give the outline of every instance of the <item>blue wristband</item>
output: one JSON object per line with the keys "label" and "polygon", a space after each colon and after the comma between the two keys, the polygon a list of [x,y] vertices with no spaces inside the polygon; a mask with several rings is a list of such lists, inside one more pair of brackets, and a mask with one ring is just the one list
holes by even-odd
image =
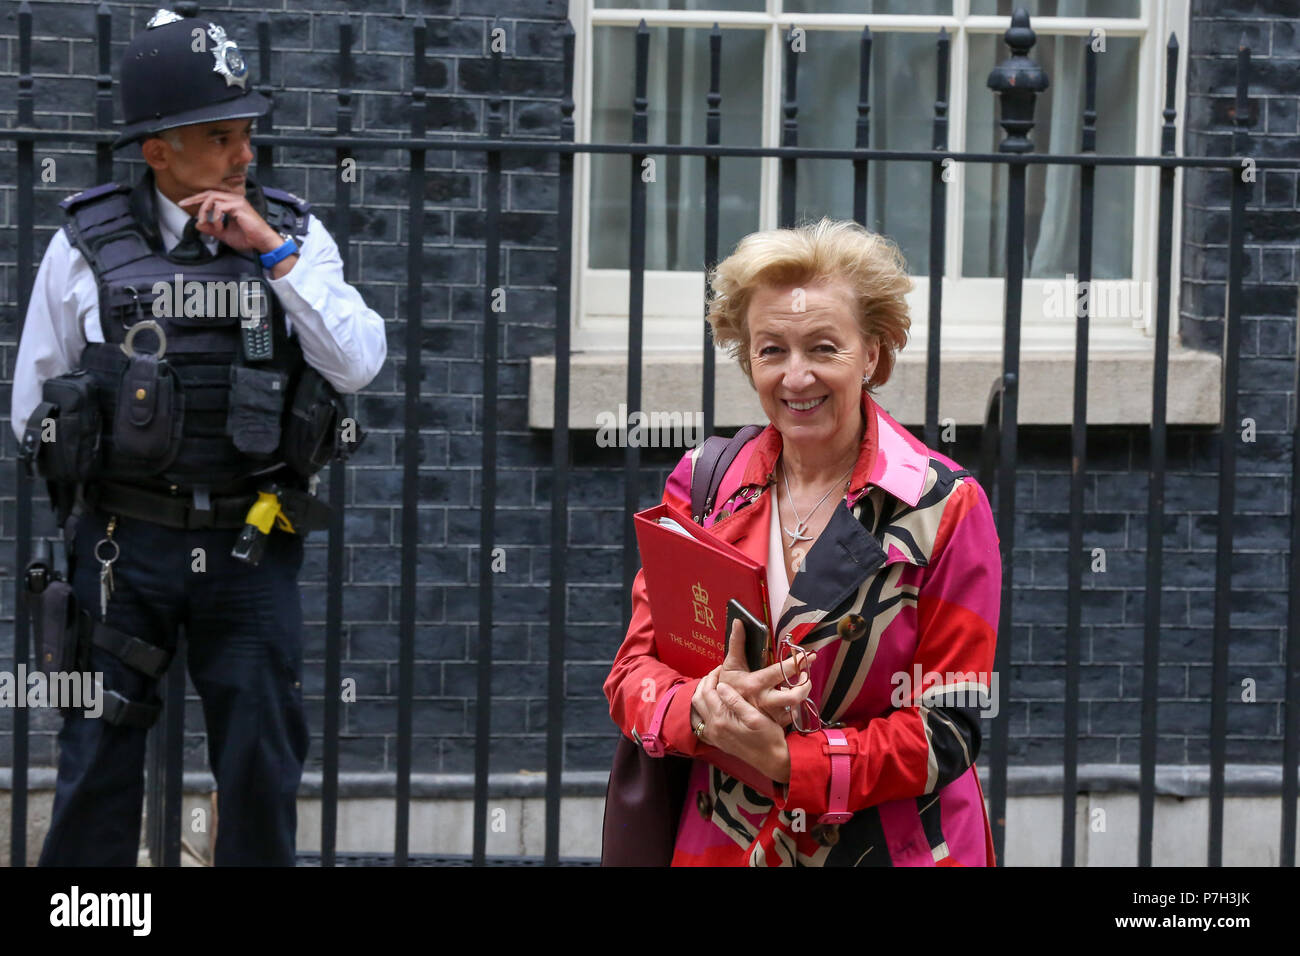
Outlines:
{"label": "blue wristband", "polygon": [[259,258],[264,268],[271,269],[278,263],[289,256],[296,254],[299,250],[297,245],[293,239],[286,239],[285,243],[271,252],[260,254]]}

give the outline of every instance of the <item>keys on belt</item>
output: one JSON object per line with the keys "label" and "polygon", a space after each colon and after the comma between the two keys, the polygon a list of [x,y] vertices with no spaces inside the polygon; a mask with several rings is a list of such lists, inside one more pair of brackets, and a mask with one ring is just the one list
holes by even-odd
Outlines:
{"label": "keys on belt", "polygon": [[[120,546],[112,538],[117,522],[117,515],[112,515],[108,523],[105,536],[96,543],[94,551],[94,557],[100,564],[100,583],[101,621],[106,620],[108,602],[114,586],[112,568],[113,563],[120,557]],[[101,555],[101,548],[105,545],[111,545],[111,558],[107,549]]]}

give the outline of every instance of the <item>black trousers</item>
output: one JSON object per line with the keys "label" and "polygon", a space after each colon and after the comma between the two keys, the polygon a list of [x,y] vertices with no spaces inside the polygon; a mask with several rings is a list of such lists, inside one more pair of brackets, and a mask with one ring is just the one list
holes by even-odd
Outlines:
{"label": "black trousers", "polygon": [[[230,557],[237,530],[177,530],[138,519],[118,517],[113,539],[120,547],[105,623],[145,641],[174,650],[180,624],[186,629],[189,674],[203,702],[210,765],[218,787],[217,865],[293,865],[295,860],[296,798],[309,740],[302,700],[301,606],[297,580],[304,554],[301,536],[273,530],[259,565],[252,567]],[[39,863],[43,866],[135,866],[142,820],[146,730],[116,725],[70,710],[59,735],[59,762],[52,820]],[[95,510],[84,515],[76,532],[73,585],[81,605],[100,619],[100,565],[93,555],[96,544],[104,536],[110,515]],[[103,674],[103,685],[134,701],[156,700],[157,681],[131,669],[100,648],[92,648],[91,670]]]}

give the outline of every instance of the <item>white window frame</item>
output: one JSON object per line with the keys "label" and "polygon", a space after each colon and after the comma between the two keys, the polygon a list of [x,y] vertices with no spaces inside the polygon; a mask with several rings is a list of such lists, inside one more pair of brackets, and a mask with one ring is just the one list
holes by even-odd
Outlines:
{"label": "white window frame", "polygon": [[[710,28],[713,23],[765,30],[764,144],[780,142],[783,35],[793,26],[815,29],[898,31],[936,34],[942,26],[951,35],[949,141],[954,152],[965,148],[968,34],[1001,34],[1011,25],[1008,17],[969,15],[970,0],[954,0],[953,15],[822,15],[776,13],[777,0],[768,0],[765,12],[677,11],[594,8],[592,0],[570,0],[570,18],[575,30],[575,130],[578,141],[590,141],[592,120],[592,29],[597,26],[635,26],[644,18],[649,26]],[[1164,93],[1165,51],[1169,32],[1176,32],[1181,48],[1176,96],[1177,152],[1182,152],[1190,0],[1142,0],[1137,19],[1038,17],[1030,21],[1038,35],[1086,35],[1099,26],[1110,37],[1140,36],[1135,152],[1142,156],[1159,154]],[[627,342],[629,271],[589,268],[591,154],[579,153],[575,165],[574,197],[575,247],[571,271],[573,352],[626,352]],[[964,218],[964,166],[956,162],[948,191],[942,336],[944,352],[1001,352],[1004,284],[1001,278],[961,277]],[[1157,271],[1158,167],[1135,169],[1132,278],[1146,294],[1141,319],[1092,317],[1090,347],[1097,352],[1150,351]],[[646,270],[644,304],[644,347],[648,353],[698,352],[702,341],[704,272]],[[1044,314],[1052,279],[1024,279],[1021,346],[1024,352],[1074,350],[1074,321]],[[778,219],[779,159],[765,156],[761,161],[760,229],[776,227]],[[1177,342],[1182,175],[1176,177],[1171,272],[1171,329]],[[924,343],[927,334],[929,277],[917,275],[909,301],[912,317],[911,342]],[[1107,283],[1095,282],[1096,296],[1104,294]]]}

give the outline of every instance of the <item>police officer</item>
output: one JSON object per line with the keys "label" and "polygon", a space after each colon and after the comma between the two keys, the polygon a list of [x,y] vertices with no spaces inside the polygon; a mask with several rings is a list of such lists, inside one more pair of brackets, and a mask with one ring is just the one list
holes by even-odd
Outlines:
{"label": "police officer", "polygon": [[[305,201],[258,184],[249,176],[251,123],[271,105],[248,87],[248,69],[237,46],[218,25],[160,9],[127,47],[119,78],[126,125],[114,148],[138,142],[148,169],[133,186],[104,184],[63,201],[68,220],[50,242],[36,277],[15,366],[12,409],[15,432],[48,481],[68,546],[72,587],[90,670],[103,673],[104,711],[98,719],[65,710],[53,813],[41,865],[135,865],[141,825],[146,731],[161,711],[157,687],[185,627],[190,676],[203,701],[210,765],[218,786],[217,864],[293,865],[295,852],[296,796],[309,739],[302,703],[301,609],[297,583],[304,531],[321,525],[312,474],[347,442],[341,394],[359,391],[375,377],[387,354],[383,321],[344,280],[338,247]],[[273,525],[249,521],[253,503],[283,512]]]}

